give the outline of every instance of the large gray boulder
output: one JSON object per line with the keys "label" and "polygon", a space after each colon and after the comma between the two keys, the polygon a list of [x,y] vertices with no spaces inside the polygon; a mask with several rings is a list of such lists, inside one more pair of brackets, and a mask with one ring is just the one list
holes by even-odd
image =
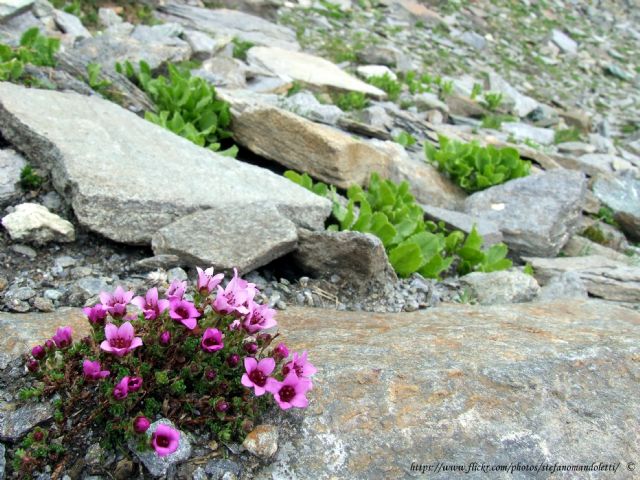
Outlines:
{"label": "large gray boulder", "polygon": [[513,252],[519,255],[550,257],[556,256],[575,230],[579,220],[587,189],[586,177],[581,172],[559,169],[514,180],[471,195],[465,202],[465,211],[470,215],[496,223],[502,232],[505,241]]}
{"label": "large gray boulder", "polygon": [[[300,226],[314,229],[322,227],[331,207],[330,202],[267,170],[225,157],[200,147],[105,100],[68,93],[29,89],[7,83],[0,83],[0,131],[7,140],[19,147],[31,162],[50,171],[54,188],[70,202],[80,223],[92,230],[116,241],[135,244],[149,244],[153,234],[161,228],[194,211],[214,208],[243,207],[259,212],[274,207],[284,216]],[[245,221],[241,215],[229,215],[225,228]]]}
{"label": "large gray boulder", "polygon": [[593,185],[593,192],[598,199],[614,211],[615,218],[629,238],[636,241],[640,241],[640,180],[631,175],[627,175],[615,177],[608,175],[598,176]]}
{"label": "large gray boulder", "polygon": [[[309,350],[309,359],[318,369],[308,409],[300,415],[279,416],[294,427],[282,430],[274,463],[257,474],[257,479],[294,478],[301,480],[338,478],[363,479],[425,477],[410,467],[417,464],[461,465],[465,471],[471,462],[490,457],[492,464],[530,464],[534,462],[592,465],[595,453],[606,462],[628,461],[640,457],[640,445],[630,439],[630,427],[640,415],[637,350],[640,339],[640,313],[598,301],[564,300],[556,303],[474,307],[455,305],[396,315],[290,308],[278,315],[284,342],[293,350]],[[493,472],[492,479],[531,478],[524,473]],[[485,473],[470,473],[469,478],[486,478]],[[556,478],[549,471],[538,478]],[[434,478],[459,478],[445,474]]]}

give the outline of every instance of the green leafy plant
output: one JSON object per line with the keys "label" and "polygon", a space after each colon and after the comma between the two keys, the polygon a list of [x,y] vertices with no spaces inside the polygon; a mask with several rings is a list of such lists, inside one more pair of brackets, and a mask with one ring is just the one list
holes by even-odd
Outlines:
{"label": "green leafy plant", "polygon": [[369,105],[369,101],[364,93],[358,92],[349,92],[340,94],[334,97],[334,104],[344,111],[352,111],[361,110]]}
{"label": "green leafy plant", "polygon": [[41,186],[43,182],[43,178],[38,175],[35,171],[31,165],[27,165],[21,170],[20,177],[20,183],[23,188],[27,190],[37,190]]}
{"label": "green leafy plant", "polygon": [[483,147],[476,142],[467,143],[451,140],[443,136],[439,136],[439,150],[429,143],[425,143],[425,152],[428,160],[438,166],[440,170],[447,173],[451,179],[467,192],[479,191],[494,185],[502,184],[509,180],[526,176],[530,173],[530,162],[522,160],[517,150],[509,147],[500,149],[490,145]]}
{"label": "green leafy plant", "polygon": [[482,85],[478,83],[474,83],[471,93],[470,97],[473,101],[474,100],[482,93]]}
{"label": "green leafy plant", "polygon": [[312,178],[306,173],[300,174],[291,170],[289,170],[284,173],[285,177],[297,184],[320,196],[327,196],[330,190],[328,186],[321,182],[313,182]]}
{"label": "green leafy plant", "polygon": [[4,44],[0,44],[0,81],[18,81],[22,76],[24,72],[24,65],[29,64],[37,66],[50,67],[54,67],[56,63],[55,58],[55,53],[59,50],[60,43],[59,39],[49,38],[41,34],[36,26],[25,31],[22,35],[18,46],[14,47]]}
{"label": "green leafy plant", "polygon": [[488,92],[484,94],[483,101],[484,105],[491,111],[495,111],[502,104],[503,98],[503,94],[495,92]]}
{"label": "green leafy plant", "polygon": [[392,78],[388,73],[383,74],[385,75],[379,76],[373,76],[369,77],[366,81],[370,84],[386,92],[389,100],[393,101],[397,100],[402,90],[402,84]]}
{"label": "green leafy plant", "polygon": [[141,61],[137,72],[130,62],[116,65],[116,70],[134,80],[149,96],[156,106],[158,113],[145,112],[145,119],[164,127],[198,145],[228,156],[235,156],[238,150],[235,145],[223,151],[219,151],[222,140],[230,138],[232,133],[228,130],[231,120],[229,105],[218,98],[214,87],[202,78],[191,76],[188,70],[169,65],[169,76],[153,76],[148,63]]}
{"label": "green leafy plant", "polygon": [[440,91],[439,95],[442,100],[448,96],[450,96],[453,91],[453,82],[451,81],[445,81],[441,83],[440,87]]}
{"label": "green leafy plant", "polygon": [[89,63],[87,66],[87,81],[89,85],[93,90],[106,95],[108,93],[107,90],[112,84],[109,80],[102,79],[100,75],[101,71],[101,65],[94,63]]}
{"label": "green leafy plant", "polygon": [[495,114],[492,114],[483,116],[481,127],[486,128],[499,130],[503,122],[509,122],[518,120],[514,117],[509,115]]}
{"label": "green leafy plant", "polygon": [[408,89],[411,94],[430,92],[432,91],[431,85],[433,82],[433,78],[427,74],[423,74],[419,76],[415,71],[408,71],[402,78]]}
{"label": "green leafy plant", "polygon": [[248,41],[244,41],[236,37],[234,37],[232,41],[233,45],[233,57],[241,60],[246,61],[247,55],[248,50],[256,45],[252,42]]}
{"label": "green leafy plant", "polygon": [[581,134],[579,130],[575,128],[569,128],[567,129],[561,129],[556,131],[554,135],[554,143],[557,144],[568,142],[576,141],[580,141],[582,138]]}
{"label": "green leafy plant", "polygon": [[405,131],[401,131],[395,138],[394,136],[394,141],[399,144],[406,148],[411,146],[415,144],[416,142],[416,138],[414,137],[409,133]]}
{"label": "green leafy plant", "polygon": [[613,210],[607,206],[602,206],[596,215],[596,217],[605,223],[620,229],[619,223],[615,219]]}

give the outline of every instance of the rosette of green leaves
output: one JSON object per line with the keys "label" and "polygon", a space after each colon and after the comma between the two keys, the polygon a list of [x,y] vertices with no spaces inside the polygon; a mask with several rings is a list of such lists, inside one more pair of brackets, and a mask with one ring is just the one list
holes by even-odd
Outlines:
{"label": "rosette of green leaves", "polygon": [[37,66],[54,67],[56,62],[54,57],[60,46],[60,39],[49,38],[41,34],[37,27],[33,27],[24,32],[17,47],[12,47],[5,44],[0,44],[0,80],[5,81],[17,81],[23,75],[25,64],[31,64]]}
{"label": "rosette of green leaves", "polygon": [[509,180],[530,175],[530,162],[522,160],[517,150],[509,147],[503,148],[497,148],[491,145],[483,147],[476,142],[467,143],[449,139],[443,136],[439,136],[439,150],[429,143],[425,143],[425,152],[427,159],[449,175],[451,179],[467,192],[473,192],[485,189],[492,186],[504,183]]}

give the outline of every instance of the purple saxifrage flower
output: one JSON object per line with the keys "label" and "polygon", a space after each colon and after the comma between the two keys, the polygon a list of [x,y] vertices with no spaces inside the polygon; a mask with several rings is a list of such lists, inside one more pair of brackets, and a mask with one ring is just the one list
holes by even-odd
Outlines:
{"label": "purple saxifrage flower", "polygon": [[246,281],[238,277],[237,269],[234,269],[234,276],[228,284],[226,288],[222,290],[222,287],[218,286],[218,292],[213,306],[216,312],[230,314],[228,313],[237,312],[242,315],[250,312],[246,304],[253,299],[257,291],[255,284]]}
{"label": "purple saxifrage flower", "polygon": [[276,311],[268,307],[268,305],[263,305],[257,304],[252,301],[249,304],[249,311],[242,324],[243,328],[250,334],[256,333],[259,331],[268,329],[276,326],[277,324],[275,319]]}
{"label": "purple saxifrage flower", "polygon": [[91,324],[96,324],[103,325],[107,316],[108,312],[105,306],[101,304],[97,304],[92,307],[85,307],[82,309]]}
{"label": "purple saxifrage flower", "polygon": [[112,295],[107,292],[101,292],[99,296],[101,302],[109,313],[114,317],[123,317],[126,313],[126,307],[132,300],[134,293],[133,291],[126,291],[120,286],[118,286]]}
{"label": "purple saxifrage flower", "polygon": [[263,359],[258,362],[255,358],[249,357],[244,358],[244,364],[246,372],[242,377],[241,382],[245,387],[254,388],[254,392],[256,396],[260,396],[267,392],[265,388],[267,384],[276,380],[268,376],[275,370],[275,360],[269,357]]}
{"label": "purple saxifrage flower", "polygon": [[186,327],[192,331],[197,326],[197,318],[201,316],[194,304],[185,300],[180,300],[174,299],[170,301],[170,307],[169,314],[171,318],[181,323]]}
{"label": "purple saxifrage flower", "polygon": [[220,350],[224,347],[223,339],[223,335],[218,329],[212,328],[207,328],[203,334],[201,342],[201,347],[204,351],[209,352],[214,352]]}
{"label": "purple saxifrage flower", "polygon": [[31,353],[34,358],[38,360],[42,359],[46,356],[46,352],[45,348],[41,345],[37,345],[32,348]]}
{"label": "purple saxifrage flower", "polygon": [[172,282],[167,290],[166,295],[170,301],[175,300],[182,300],[184,294],[186,290],[187,285],[187,281],[181,281],[176,279],[172,281]]}
{"label": "purple saxifrage flower", "polygon": [[164,299],[158,300],[158,291],[155,287],[148,290],[145,296],[146,297],[138,296],[132,299],[131,303],[139,307],[143,312],[145,319],[150,320],[156,320],[160,315],[162,313],[169,308],[170,304],[169,300]]}
{"label": "purple saxifrage flower", "polygon": [[282,382],[275,380],[266,383],[266,390],[272,393],[280,408],[284,410],[294,407],[299,408],[306,408],[308,405],[308,400],[305,395],[312,388],[312,384],[310,380],[305,378],[299,378],[294,371],[291,371]]}
{"label": "purple saxifrage flower", "polygon": [[130,392],[134,392],[140,389],[144,380],[140,377],[134,376],[132,377],[128,377],[127,387],[127,391]]}
{"label": "purple saxifrage flower", "polygon": [[59,327],[57,330],[55,335],[53,335],[52,339],[55,344],[58,348],[66,348],[70,346],[72,342],[72,334],[73,330],[69,325],[64,327]]}
{"label": "purple saxifrage flower", "polygon": [[110,375],[110,372],[107,370],[101,370],[101,366],[99,361],[93,361],[86,359],[83,362],[83,375],[85,379],[90,380],[96,380],[104,378]]}
{"label": "purple saxifrage flower", "polygon": [[300,377],[308,378],[315,374],[317,370],[307,359],[307,352],[305,351],[300,355],[296,352],[293,353],[293,357],[291,361],[284,365],[282,371],[283,375],[287,376],[292,369]]}
{"label": "purple saxifrage flower", "polygon": [[156,429],[151,438],[151,445],[159,457],[166,456],[176,451],[179,445],[180,433],[179,431],[167,425],[159,424]]}
{"label": "purple saxifrage flower", "polygon": [[124,376],[113,389],[113,397],[117,400],[122,400],[128,396],[128,390],[129,376]]}
{"label": "purple saxifrage flower", "polygon": [[133,327],[130,322],[125,322],[120,327],[116,327],[112,322],[105,325],[105,335],[106,339],[101,343],[100,348],[105,351],[114,354],[119,357],[122,357],[130,351],[138,347],[143,345],[142,339],[139,337],[135,337],[135,332]]}
{"label": "purple saxifrage flower", "polygon": [[198,292],[203,295],[207,295],[213,291],[220,283],[224,277],[224,275],[220,273],[220,274],[213,275],[213,267],[208,268],[203,271],[200,267],[196,267],[198,273],[197,288]]}

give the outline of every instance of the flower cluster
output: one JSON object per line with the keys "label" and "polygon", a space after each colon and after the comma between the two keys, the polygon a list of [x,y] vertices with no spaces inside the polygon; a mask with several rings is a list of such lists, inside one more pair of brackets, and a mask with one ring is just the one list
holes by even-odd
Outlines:
{"label": "flower cluster", "polygon": [[41,379],[47,392],[58,392],[63,398],[58,417],[60,429],[64,419],[77,415],[79,399],[97,395],[96,409],[89,419],[102,424],[114,442],[133,438],[153,449],[160,456],[169,455],[179,447],[180,431],[160,422],[149,436],[150,419],[165,417],[179,426],[211,431],[222,441],[237,439],[251,430],[257,417],[266,407],[265,398],[271,397],[281,409],[304,408],[308,405],[307,393],[312,389],[311,377],[317,370],[307,359],[307,353],[290,352],[285,343],[271,344],[278,335],[271,330],[277,325],[275,310],[256,302],[257,289],[255,285],[239,277],[237,273],[223,286],[224,274],[214,274],[213,269],[197,269],[198,277],[194,290],[189,289],[186,281],[175,281],[167,288],[163,299],[156,287],[139,296],[118,286],[113,293],[101,293],[99,304],[82,309],[93,329],[92,335],[73,344],[71,327],[61,327],[50,340],[33,348],[26,366]]}

